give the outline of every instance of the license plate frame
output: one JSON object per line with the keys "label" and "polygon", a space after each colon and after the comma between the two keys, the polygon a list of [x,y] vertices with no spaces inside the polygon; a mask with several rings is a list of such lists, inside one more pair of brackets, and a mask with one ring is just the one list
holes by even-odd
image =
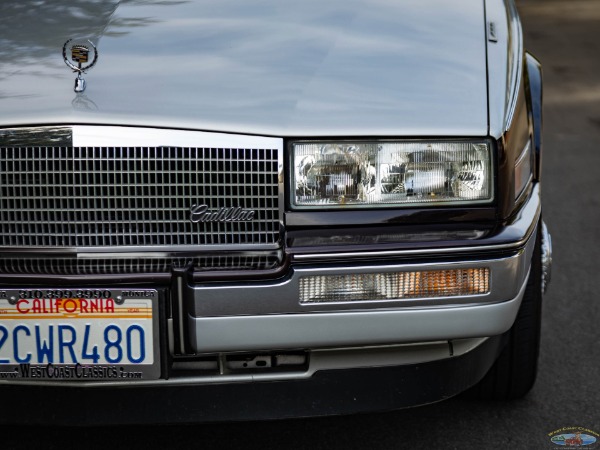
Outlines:
{"label": "license plate frame", "polygon": [[154,380],[161,377],[159,317],[159,293],[156,289],[142,288],[50,288],[29,287],[0,289],[0,381],[66,381],[111,382]]}

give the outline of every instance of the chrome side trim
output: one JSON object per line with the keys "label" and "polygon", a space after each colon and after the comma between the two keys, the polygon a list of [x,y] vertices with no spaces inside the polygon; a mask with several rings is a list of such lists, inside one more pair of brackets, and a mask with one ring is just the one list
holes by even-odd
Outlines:
{"label": "chrome side trim", "polygon": [[521,238],[506,244],[490,245],[476,245],[465,247],[438,248],[379,251],[351,252],[329,253],[297,254],[292,255],[293,260],[302,262],[332,259],[381,257],[400,256],[434,254],[442,256],[464,252],[488,252],[492,250],[512,250],[520,248],[528,241],[535,230],[539,218],[541,214],[541,208],[540,187],[537,183],[533,188],[531,197],[520,212],[518,216],[510,226],[520,234]]}
{"label": "chrome side trim", "polygon": [[542,220],[541,241],[541,254],[542,276],[542,292],[545,293],[549,284],[551,280],[552,256],[552,241],[551,236],[545,223]]}

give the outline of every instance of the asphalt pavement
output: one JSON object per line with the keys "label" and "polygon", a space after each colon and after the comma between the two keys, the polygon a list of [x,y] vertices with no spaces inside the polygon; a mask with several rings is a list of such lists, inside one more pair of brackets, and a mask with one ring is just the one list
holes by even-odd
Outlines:
{"label": "asphalt pavement", "polygon": [[[564,427],[582,427],[600,433],[600,332],[600,276],[598,272],[600,256],[600,22],[600,0],[520,0],[518,4],[524,26],[526,48],[543,62],[544,74],[544,125],[543,216],[553,236],[554,262],[551,285],[544,301],[542,341],[538,380],[532,392],[521,401],[484,403],[458,398],[424,407],[392,412],[341,417],[191,426],[127,427],[56,429],[38,429],[35,443],[46,448],[67,448],[80,444],[84,448],[158,448],[209,449],[213,448],[312,449],[544,449],[561,448],[549,442],[549,434]],[[28,448],[34,444],[31,430],[24,427],[0,432],[0,448]]]}

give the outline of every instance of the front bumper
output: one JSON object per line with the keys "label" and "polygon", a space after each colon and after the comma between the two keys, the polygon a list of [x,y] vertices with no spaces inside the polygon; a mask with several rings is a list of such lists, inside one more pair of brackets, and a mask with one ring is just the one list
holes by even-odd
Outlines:
{"label": "front bumper", "polygon": [[[271,281],[216,282],[189,280],[183,272],[175,276],[171,286],[173,313],[164,323],[163,342],[170,344],[162,349],[162,378],[157,380],[104,382],[0,380],[0,396],[17,400],[15,412],[2,417],[0,423],[50,423],[77,424],[172,422],[185,422],[294,417],[398,408],[429,403],[456,395],[479,381],[493,364],[517,315],[527,282],[541,216],[540,189],[536,186],[517,216],[497,234],[511,238],[502,242],[485,242],[467,247],[444,247],[440,249],[371,252],[303,253],[294,257],[287,276]],[[472,296],[403,301],[345,302],[330,304],[299,304],[298,299],[298,281],[302,276],[451,269],[482,266],[491,272],[489,294]],[[267,356],[286,355],[295,352],[306,355],[305,363],[287,370],[226,371],[227,355]],[[67,406],[54,408],[52,418],[42,413],[44,404],[69,405],[68,398],[95,406],[83,415]],[[205,364],[207,357],[215,358],[216,371],[195,370]],[[149,405],[141,411],[138,404]]]}
{"label": "front bumper", "polygon": [[[192,347],[196,353],[242,351],[255,351],[267,349],[280,349],[338,347],[446,340],[498,335],[508,330],[514,321],[522,299],[526,283],[527,266],[523,263],[525,273],[516,277],[521,283],[515,295],[507,300],[473,306],[452,306],[406,309],[385,309],[366,311],[348,311],[296,314],[214,317],[188,317]],[[516,257],[517,261],[500,261],[501,266],[517,265],[525,260],[525,253]]]}
{"label": "front bumper", "polygon": [[505,336],[496,336],[458,356],[425,363],[353,368],[349,369],[341,366],[306,377],[271,380],[249,377],[241,382],[229,383],[225,380],[208,384],[163,383],[161,388],[146,384],[137,384],[119,388],[96,384],[94,389],[88,389],[80,384],[68,387],[56,382],[53,386],[27,385],[0,385],[0,395],[6,403],[11,405],[8,411],[0,416],[0,424],[57,425],[79,426],[116,424],[121,425],[159,423],[185,423],[248,420],[278,419],[391,410],[430,403],[451,397],[467,389],[481,379],[493,363],[505,342]]}

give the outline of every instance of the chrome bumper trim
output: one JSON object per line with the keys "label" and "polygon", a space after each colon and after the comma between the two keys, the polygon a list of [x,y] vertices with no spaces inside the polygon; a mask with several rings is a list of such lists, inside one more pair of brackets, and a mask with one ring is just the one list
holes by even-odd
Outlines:
{"label": "chrome bumper trim", "polygon": [[541,253],[542,275],[542,292],[545,293],[549,284],[551,280],[552,256],[552,241],[551,236],[547,228],[546,224],[542,220],[541,241]]}

